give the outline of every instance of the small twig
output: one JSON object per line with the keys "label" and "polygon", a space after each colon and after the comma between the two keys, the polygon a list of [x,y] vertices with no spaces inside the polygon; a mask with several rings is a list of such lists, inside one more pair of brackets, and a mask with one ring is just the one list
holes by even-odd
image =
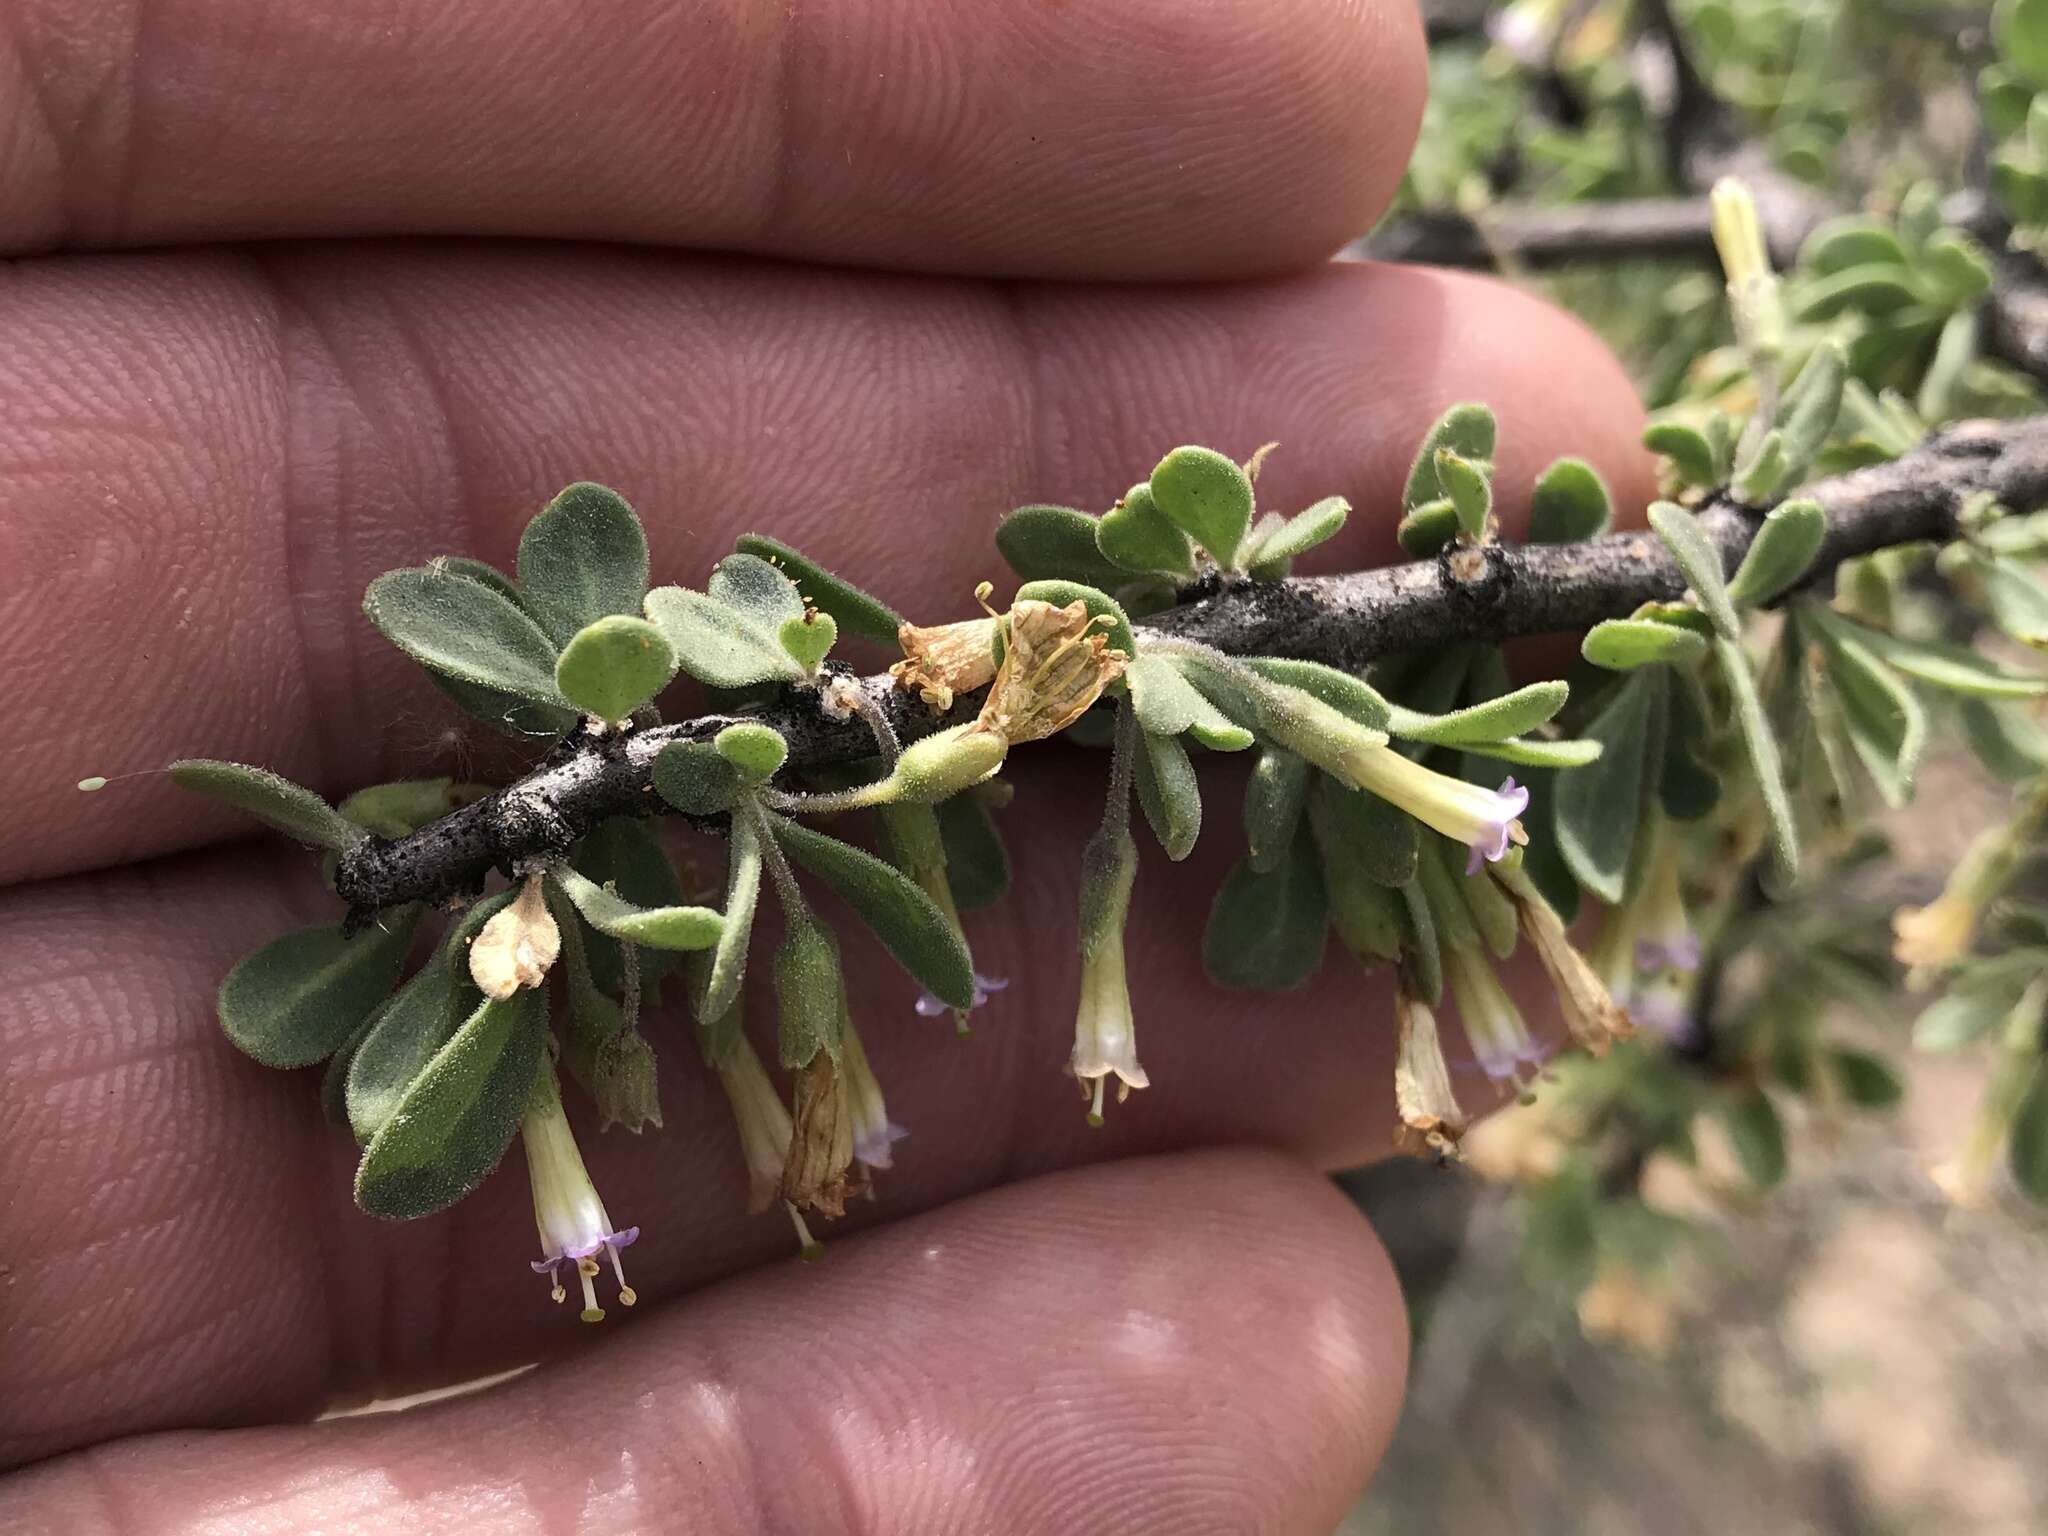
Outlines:
{"label": "small twig", "polygon": [[[1646,533],[1629,531],[1574,544],[1492,547],[1478,580],[1454,578],[1438,559],[1337,576],[1209,583],[1181,606],[1134,621],[1140,635],[1174,636],[1235,656],[1290,656],[1356,671],[1382,655],[1585,629],[1605,618],[1625,616],[1645,601],[1676,599],[1685,589],[1684,577],[1658,541]],[[445,900],[479,890],[488,872],[566,855],[577,840],[606,818],[666,813],[651,781],[654,758],[672,742],[709,739],[741,718],[768,724],[785,736],[793,769],[874,756],[874,739],[861,720],[833,721],[820,714],[814,690],[792,688],[746,716],[723,714],[621,734],[574,731],[520,780],[402,839],[368,838],[339,857],[335,882],[357,925],[399,902]],[[1813,572],[1821,577],[1845,559],[1901,544],[1948,540],[1966,498],[1986,491],[2017,512],[2048,506],[2048,416],[2016,422],[1971,422],[1937,434],[1902,458],[1802,487],[1827,513],[1830,527]],[[902,740],[912,741],[974,716],[982,692],[965,693],[941,714],[883,673],[859,682]],[[1719,500],[1701,511],[1702,525],[1730,570],[1747,548],[1759,518],[1753,510]]]}

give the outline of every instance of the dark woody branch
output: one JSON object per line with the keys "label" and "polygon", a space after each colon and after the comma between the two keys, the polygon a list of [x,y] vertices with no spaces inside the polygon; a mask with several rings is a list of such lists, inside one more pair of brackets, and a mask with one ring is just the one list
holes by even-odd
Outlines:
{"label": "dark woody branch", "polygon": [[[1355,671],[1380,656],[1456,644],[1583,630],[1605,618],[1625,616],[1645,601],[1676,599],[1685,580],[1661,544],[1645,532],[1623,532],[1576,544],[1494,547],[1353,574],[1262,582],[1208,578],[1171,610],[1136,621],[1138,632],[1204,643],[1228,654],[1291,656]],[[813,691],[789,689],[745,715],[721,714],[620,734],[572,733],[520,780],[402,839],[371,837],[339,857],[335,883],[357,924],[402,901],[442,901],[476,891],[492,867],[508,873],[566,853],[576,840],[606,818],[667,812],[651,783],[654,758],[672,742],[707,739],[742,717],[771,725],[788,740],[791,767],[820,766],[874,755],[874,737],[861,720],[828,718]],[[1952,538],[1966,498],[1987,491],[2016,511],[2048,507],[2048,416],[2013,423],[1965,422],[1895,461],[1813,483],[1799,492],[1820,501],[1830,521],[1815,577],[1849,558],[1891,546]],[[980,698],[969,695],[941,714],[883,673],[860,683],[906,744],[972,716]],[[1722,500],[1704,507],[1701,518],[1731,571],[1747,548],[1759,519],[1756,511]]]}

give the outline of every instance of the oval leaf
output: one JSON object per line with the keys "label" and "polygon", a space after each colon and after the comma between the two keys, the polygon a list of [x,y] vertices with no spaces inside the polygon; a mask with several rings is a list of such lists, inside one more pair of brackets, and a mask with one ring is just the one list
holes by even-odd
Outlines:
{"label": "oval leaf", "polygon": [[1135,778],[1141,807],[1148,823],[1171,861],[1181,861],[1191,852],[1199,835],[1202,809],[1197,778],[1187,751],[1174,736],[1155,736],[1147,733],[1142,736],[1142,747]]}
{"label": "oval leaf", "polygon": [[582,481],[566,488],[526,525],[517,554],[518,597],[557,643],[563,643],[606,616],[638,614],[647,589],[649,566],[648,545],[639,519],[622,496],[602,485]]}
{"label": "oval leaf", "polygon": [[387,639],[432,672],[453,681],[550,706],[567,707],[554,681],[557,645],[524,610],[494,589],[431,566],[390,571],[371,582],[363,601],[364,612]]}
{"label": "oval leaf", "polygon": [[722,934],[722,919],[718,912],[700,906],[678,905],[648,908],[636,905],[598,885],[571,867],[562,867],[550,875],[582,915],[600,933],[621,941],[663,950],[691,951],[712,948]]}
{"label": "oval leaf", "polygon": [[1318,860],[1304,826],[1287,855],[1270,873],[1258,874],[1242,861],[1232,868],[1212,905],[1203,940],[1203,964],[1213,980],[1226,987],[1284,990],[1303,985],[1320,967],[1329,926],[1329,912]]}
{"label": "oval leaf", "polygon": [[1184,446],[1170,451],[1152,472],[1149,485],[1158,509],[1173,524],[1195,539],[1220,565],[1231,569],[1253,517],[1253,486],[1244,469],[1226,456],[1204,447]]}
{"label": "oval leaf", "polygon": [[1304,759],[1282,748],[1269,745],[1261,750],[1248,783],[1243,807],[1248,848],[1247,863],[1256,874],[1267,874],[1276,869],[1295,844],[1305,807],[1311,769]]}
{"label": "oval leaf", "polygon": [[1147,734],[1172,737],[1191,732],[1201,744],[1217,751],[1237,751],[1249,747],[1255,739],[1252,733],[1225,716],[1165,657],[1140,653],[1124,674],[1139,723]]}
{"label": "oval leaf", "polygon": [[564,698],[575,707],[608,722],[621,722],[662,690],[675,675],[679,665],[675,653],[656,626],[636,616],[614,615],[594,621],[571,637],[556,664],[556,684]]}
{"label": "oval leaf", "polygon": [[777,842],[799,866],[826,882],[873,932],[902,967],[927,990],[951,1007],[965,1009],[974,1003],[974,982],[971,959],[963,936],[925,892],[886,862],[848,844],[778,816],[769,820]]}
{"label": "oval leaf", "polygon": [[1601,757],[1588,767],[1561,776],[1556,782],[1555,829],[1559,851],[1575,879],[1606,902],[1620,902],[1630,859],[1650,788],[1650,739],[1662,715],[1663,673],[1638,671],[1617,688],[1587,728],[1587,738],[1601,745]]}
{"label": "oval leaf", "polygon": [[242,959],[225,978],[219,994],[219,1019],[230,1040],[254,1060],[274,1068],[297,1068],[323,1061],[341,1047],[391,994],[408,951],[420,909],[408,906],[386,914],[381,923],[345,938],[338,925],[299,929],[269,943]]}
{"label": "oval leaf", "polygon": [[1159,572],[1180,577],[1192,576],[1195,570],[1194,547],[1189,537],[1159,510],[1148,483],[1135,484],[1095,525],[1095,540],[1102,555],[1119,567],[1135,572]]}
{"label": "oval leaf", "polygon": [[266,770],[238,763],[203,759],[184,759],[169,764],[168,773],[177,786],[214,798],[255,817],[305,844],[340,852],[363,840],[364,828],[329,805],[310,790]]}
{"label": "oval leaf", "polygon": [[1722,638],[1733,640],[1739,637],[1739,620],[1728,598],[1720,553],[1694,514],[1673,502],[1654,502],[1647,513],[1650,525],[1671,553],[1705,612]]}
{"label": "oval leaf", "polygon": [[1321,500],[1280,524],[1259,540],[1251,555],[1254,562],[1254,574],[1277,576],[1285,573],[1283,569],[1272,569],[1335,536],[1346,523],[1351,508],[1347,500],[1339,495]]}
{"label": "oval leaf", "polygon": [[1650,620],[1614,619],[1595,624],[1582,641],[1582,653],[1587,661],[1609,670],[1624,671],[1651,664],[1673,665],[1693,664],[1706,654],[1707,640],[1691,630]]}
{"label": "oval leaf", "polygon": [[518,1128],[544,1064],[545,991],[527,988],[502,1001],[484,1001],[437,1052],[395,1105],[365,1151],[355,1179],[355,1199],[367,1213],[393,1219],[413,1219],[446,1208],[475,1188],[497,1164]]}
{"label": "oval leaf", "polygon": [[1015,509],[999,524],[995,536],[996,548],[1021,581],[1057,579],[1081,582],[1107,590],[1128,579],[1130,573],[1106,558],[1097,546],[1097,518],[1072,508],[1047,505],[1030,505]]}
{"label": "oval leaf", "polygon": [[1805,574],[1825,539],[1827,522],[1823,509],[1813,500],[1792,500],[1779,505],[1766,516],[1727,589],[1729,600],[1738,608],[1752,608],[1765,604],[1792,586]]}
{"label": "oval leaf", "polygon": [[1576,542],[1594,537],[1606,531],[1612,516],[1610,492],[1596,470],[1580,458],[1560,458],[1538,478],[1532,495],[1528,538],[1531,542],[1554,544]]}
{"label": "oval leaf", "polygon": [[1470,461],[1491,461],[1495,450],[1498,423],[1491,409],[1484,405],[1467,403],[1454,405],[1431,427],[1419,448],[1407,479],[1403,500],[1404,512],[1412,515],[1423,505],[1448,496],[1438,481],[1436,455],[1439,449],[1449,449]]}
{"label": "oval leaf", "polygon": [[1394,736],[1433,744],[1465,746],[1507,740],[1551,719],[1565,703],[1570,689],[1563,681],[1552,680],[1537,683],[1445,715],[1428,715],[1391,704],[1387,730]]}
{"label": "oval leaf", "polygon": [[878,599],[827,570],[786,544],[758,534],[745,534],[736,541],[738,551],[764,559],[782,570],[796,585],[802,602],[832,617],[842,631],[885,646],[896,646],[903,617]]}

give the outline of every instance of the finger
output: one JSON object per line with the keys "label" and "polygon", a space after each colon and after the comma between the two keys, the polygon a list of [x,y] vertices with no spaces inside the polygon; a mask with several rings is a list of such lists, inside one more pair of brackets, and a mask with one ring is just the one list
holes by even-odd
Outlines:
{"label": "finger", "polygon": [[901,1533],[1180,1532],[1193,1529],[1325,1533],[1341,1518],[1390,1438],[1405,1371],[1405,1316],[1387,1259],[1363,1223],[1327,1183],[1271,1155],[1222,1153],[1151,1160],[1019,1185],[844,1244],[819,1266],[784,1263],[673,1308],[578,1358],[481,1395],[420,1410],[312,1426],[125,1442],[20,1475],[0,1495],[0,1525],[94,1536],[205,1528],[231,1515],[242,1536],[313,1530],[552,1532],[580,1518],[613,1528],[737,1532],[784,1529]]}
{"label": "finger", "polygon": [[[400,1225],[370,1220],[349,1203],[356,1148],[345,1130],[321,1122],[313,1073],[277,1074],[238,1057],[214,1015],[217,981],[236,957],[294,924],[333,917],[303,855],[231,850],[0,895],[0,967],[12,989],[0,1041],[0,1166],[15,1172],[19,1194],[0,1205],[9,1317],[22,1320],[0,1358],[0,1465],[147,1428],[260,1421],[315,1412],[325,1401],[463,1380],[581,1344],[584,1330],[527,1267],[537,1243],[522,1152],[447,1213]],[[1201,974],[1199,907],[1239,845],[1225,799],[1188,865],[1148,861],[1136,886],[1128,953],[1140,1056],[1153,1082],[1091,1131],[1066,1064],[1075,1020],[1074,871],[1101,793],[1099,764],[1024,776],[1011,819],[1020,881],[1004,905],[967,918],[979,967],[1011,978],[965,1039],[911,1009],[915,988],[859,926],[840,917],[853,1012],[896,1121],[910,1128],[877,1192],[824,1236],[907,1215],[1004,1182],[1091,1160],[1221,1143],[1264,1142],[1322,1166],[1354,1165],[1389,1149],[1393,1116],[1389,980],[1336,953],[1310,986],[1279,996],[1223,992]],[[626,1256],[628,1278],[648,1305],[791,1251],[795,1240],[781,1212],[745,1213],[746,1175],[727,1103],[698,1059],[688,1015],[673,984],[645,1026],[662,1064],[663,1131],[595,1134],[573,1094],[579,1137],[609,1212],[643,1234]],[[768,931],[755,934],[751,1020],[765,1059],[774,1060]],[[1492,1103],[1481,1077],[1457,1077],[1468,1108]]]}
{"label": "finger", "polygon": [[259,0],[175,0],[150,11],[148,30],[87,0],[15,7],[0,42],[0,178],[13,252],[326,234],[483,234],[676,244],[932,271],[1141,279],[1245,275],[1308,265],[1369,228],[1402,174],[1427,88],[1421,26],[1405,0],[1088,0],[1044,8],[991,0],[869,0],[864,5],[538,0],[515,7],[402,0],[375,9],[268,5]]}
{"label": "finger", "polygon": [[975,580],[1002,573],[989,541],[1000,514],[1027,500],[1105,507],[1176,442],[1206,442],[1241,456],[1278,438],[1259,490],[1277,508],[1341,491],[1359,508],[1344,536],[1317,554],[1324,568],[1389,558],[1407,461],[1434,416],[1457,399],[1489,399],[1502,415],[1501,506],[1512,527],[1534,475],[1557,453],[1582,453],[1605,471],[1625,507],[1651,491],[1632,386],[1605,349],[1558,311],[1487,280],[1364,264],[1229,289],[1081,289],[940,283],[591,251],[477,246],[469,254],[317,247],[267,260],[167,256],[18,266],[3,291],[10,346],[0,356],[0,568],[30,575],[0,588],[0,631],[13,637],[14,724],[0,753],[0,879],[22,879],[188,845],[239,826],[151,779],[93,798],[72,791],[80,776],[154,767],[182,754],[242,758],[335,791],[394,774],[447,771],[424,747],[451,710],[359,615],[362,587],[381,570],[454,551],[507,560],[529,514],[568,481],[598,477],[620,487],[648,519],[659,579],[699,583],[738,532],[754,526],[793,542],[923,621],[961,615]]}

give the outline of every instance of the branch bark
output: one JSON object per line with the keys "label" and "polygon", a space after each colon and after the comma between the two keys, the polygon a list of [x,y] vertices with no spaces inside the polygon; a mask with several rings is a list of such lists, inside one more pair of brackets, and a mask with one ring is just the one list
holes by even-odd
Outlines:
{"label": "branch bark", "polygon": [[[1574,631],[1684,592],[1684,576],[1656,538],[1637,530],[1573,544],[1503,547],[1344,575],[1264,582],[1207,580],[1171,610],[1136,621],[1138,632],[1198,641],[1230,654],[1290,656],[1355,671],[1380,656],[1453,644]],[[860,721],[827,718],[813,691],[791,689],[746,715],[722,714],[619,734],[571,733],[523,778],[405,838],[369,838],[339,857],[335,884],[356,924],[401,901],[442,901],[477,890],[492,867],[508,873],[566,854],[578,839],[606,818],[667,813],[651,782],[654,759],[671,742],[709,739],[741,718],[767,723],[785,736],[795,768],[873,756],[874,738]],[[1966,497],[1986,490],[2015,511],[2048,507],[2048,416],[2007,423],[1973,422],[1950,428],[1895,461],[1813,483],[1799,493],[1820,501],[1830,523],[1813,575],[1824,576],[1843,560],[1894,545],[1950,539]],[[906,744],[973,715],[980,696],[964,696],[944,715],[930,709],[885,673],[859,682]],[[1733,570],[1753,537],[1760,513],[1722,498],[1700,512],[1726,569]]]}

